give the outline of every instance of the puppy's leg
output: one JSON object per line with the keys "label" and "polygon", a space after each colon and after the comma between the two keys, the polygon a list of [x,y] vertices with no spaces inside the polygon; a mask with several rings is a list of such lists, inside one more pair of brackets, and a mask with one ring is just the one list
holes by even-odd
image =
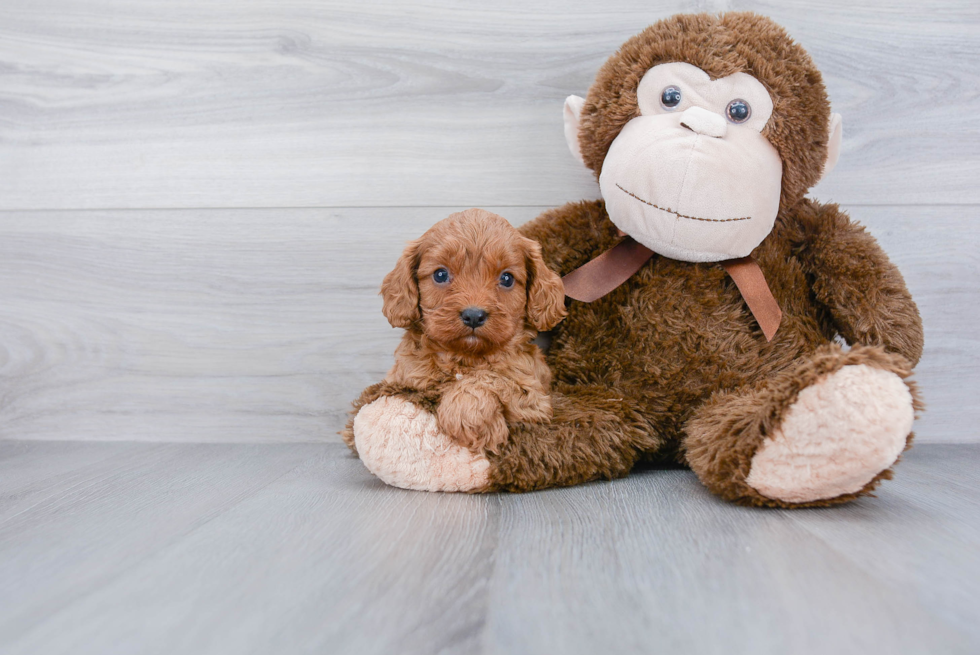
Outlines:
{"label": "puppy's leg", "polygon": [[495,451],[507,438],[508,431],[500,399],[492,388],[482,376],[468,376],[450,386],[443,395],[437,410],[437,421],[440,429],[453,438],[461,445],[475,452],[483,450]]}
{"label": "puppy's leg", "polygon": [[498,377],[498,394],[503,404],[507,421],[515,423],[549,423],[553,416],[553,409],[549,392],[551,377],[550,371],[541,352],[535,349],[524,360],[525,366],[520,367],[517,374],[512,378]]}
{"label": "puppy's leg", "polygon": [[513,383],[509,383],[506,395],[501,395],[506,419],[512,422],[535,423],[547,423],[552,419],[553,413],[550,396],[535,388],[523,388]]}

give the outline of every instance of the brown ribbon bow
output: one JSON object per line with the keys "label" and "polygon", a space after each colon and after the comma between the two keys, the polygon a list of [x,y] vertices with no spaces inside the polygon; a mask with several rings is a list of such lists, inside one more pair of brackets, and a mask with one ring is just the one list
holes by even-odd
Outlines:
{"label": "brown ribbon bow", "polygon": [[[570,273],[563,278],[566,296],[584,302],[591,302],[608,294],[628,279],[653,256],[654,252],[626,235],[619,243]],[[754,258],[747,256],[719,262],[733,280],[768,341],[772,341],[781,321],[782,313],[765,279],[763,272]]]}

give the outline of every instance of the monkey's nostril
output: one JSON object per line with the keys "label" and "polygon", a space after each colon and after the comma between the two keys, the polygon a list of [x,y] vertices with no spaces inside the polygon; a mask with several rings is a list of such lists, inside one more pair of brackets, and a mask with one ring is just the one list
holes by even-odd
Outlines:
{"label": "monkey's nostril", "polygon": [[465,325],[471,328],[475,329],[483,325],[486,321],[488,315],[486,311],[481,308],[473,307],[469,307],[460,312],[460,318]]}

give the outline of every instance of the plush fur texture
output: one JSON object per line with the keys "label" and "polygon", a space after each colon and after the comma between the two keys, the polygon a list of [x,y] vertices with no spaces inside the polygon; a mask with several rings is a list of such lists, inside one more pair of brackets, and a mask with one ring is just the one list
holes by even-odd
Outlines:
{"label": "plush fur texture", "polygon": [[[395,354],[396,362],[384,381],[394,386],[429,391],[439,398],[436,414],[440,430],[471,451],[496,451],[508,437],[508,423],[548,422],[553,414],[549,395],[550,371],[540,350],[532,341],[538,330],[551,328],[566,315],[562,281],[544,265],[539,244],[523,236],[503,218],[482,209],[469,209],[442,220],[409,245],[382,284],[383,312],[394,327],[407,328]],[[464,311],[480,311],[484,317],[479,325],[467,325]],[[445,276],[443,283],[433,279],[436,272]]]}
{"label": "plush fur texture", "polygon": [[[923,328],[900,274],[869,235],[835,207],[802,200],[793,215],[782,214],[773,232],[754,253],[783,312],[783,321],[773,341],[767,343],[731,279],[718,264],[691,264],[656,256],[615,292],[591,304],[571,302],[568,316],[554,335],[547,359],[553,370],[555,420],[528,433],[512,431],[511,444],[491,460],[491,488],[523,490],[565,482],[552,472],[562,463],[568,483],[625,475],[638,458],[672,459],[690,465],[710,489],[727,499],[746,504],[781,506],[798,505],[764,497],[745,483],[754,453],[797,399],[795,395],[775,392],[781,384],[801,389],[819,379],[810,370],[837,348],[830,344],[838,332],[857,346],[840,361],[873,366],[907,378],[921,354]],[[521,229],[544,244],[545,261],[564,275],[618,242],[617,230],[605,215],[602,201],[575,203],[547,213]],[[609,436],[597,435],[595,430],[574,430],[562,419],[568,412],[579,425],[599,409],[576,397],[580,388],[593,396],[621,398],[618,428],[608,427]],[[730,399],[719,415],[730,418],[736,405],[748,412],[763,407],[769,424],[741,427],[727,422],[710,431],[696,420],[724,399]],[[564,459],[551,443],[556,438],[574,455]],[[832,504],[834,499],[822,499],[812,504]],[[883,475],[860,492],[868,493]],[[572,414],[569,401],[582,416]]]}
{"label": "plush fur texture", "polygon": [[[771,498],[749,484],[754,459],[768,441],[779,441],[784,417],[807,413],[805,389],[822,383],[846,366],[865,366],[901,380],[916,411],[922,406],[908,375],[922,353],[923,333],[918,311],[900,274],[872,237],[835,205],[823,205],[803,197],[808,187],[820,178],[827,152],[829,105],[821,78],[807,54],[770,20],[751,14],[677,16],[652,26],[630,41],[603,66],[583,108],[580,144],[584,159],[598,175],[609,144],[636,112],[636,85],[648,69],[659,62],[689,61],[715,77],[745,71],[767,86],[775,111],[763,131],[783,159],[783,184],[779,211],[773,231],[753,252],[784,315],[773,341],[767,342],[731,278],[718,263],[691,263],[655,256],[624,284],[594,303],[569,302],[567,317],[554,332],[547,360],[553,375],[553,418],[550,423],[512,424],[509,439],[490,455],[486,484],[469,491],[503,490],[520,491],[625,476],[639,459],[676,461],[689,465],[710,490],[729,501],[758,506],[800,507],[836,504],[868,493],[891,474],[887,463],[859,489],[830,497],[782,492]],[[541,244],[544,263],[563,276],[616,244],[620,238],[601,201],[587,201],[547,211],[520,231]],[[843,388],[834,400],[856,410],[881,406],[881,392],[866,385]],[[395,392],[426,410],[425,398],[373,387],[362,400]],[[815,463],[851,453],[838,434],[836,452],[819,451]],[[847,353],[832,343],[839,335],[853,347]]]}

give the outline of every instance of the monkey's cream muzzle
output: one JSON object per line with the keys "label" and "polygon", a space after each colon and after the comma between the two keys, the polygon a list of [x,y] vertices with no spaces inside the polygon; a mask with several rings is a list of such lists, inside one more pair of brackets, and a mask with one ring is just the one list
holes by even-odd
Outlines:
{"label": "monkey's cream muzzle", "polygon": [[[655,66],[645,75],[638,88],[638,102],[641,115],[629,121],[610,146],[598,181],[612,223],[644,245],[663,256],[685,261],[714,262],[746,256],[771,232],[779,207],[782,167],[779,155],[761,132],[772,111],[772,102],[763,85],[749,75],[738,74],[712,81],[702,70],[688,64],[676,63]],[[737,98],[751,106],[751,115],[741,123],[731,122],[725,115],[727,105]],[[677,88],[682,96],[676,107],[666,108],[660,99],[665,88]]]}
{"label": "monkey's cream muzzle", "polygon": [[[623,231],[659,254],[679,260],[697,262],[719,261],[748,255],[771,232],[779,207],[782,167],[777,151],[759,133],[740,128],[730,129],[717,114],[718,121],[710,121],[696,114],[707,110],[695,107],[679,114],[641,116],[630,121],[611,145],[598,180],[610,219]],[[705,131],[722,132],[722,137],[695,131],[681,124],[686,119]]]}

